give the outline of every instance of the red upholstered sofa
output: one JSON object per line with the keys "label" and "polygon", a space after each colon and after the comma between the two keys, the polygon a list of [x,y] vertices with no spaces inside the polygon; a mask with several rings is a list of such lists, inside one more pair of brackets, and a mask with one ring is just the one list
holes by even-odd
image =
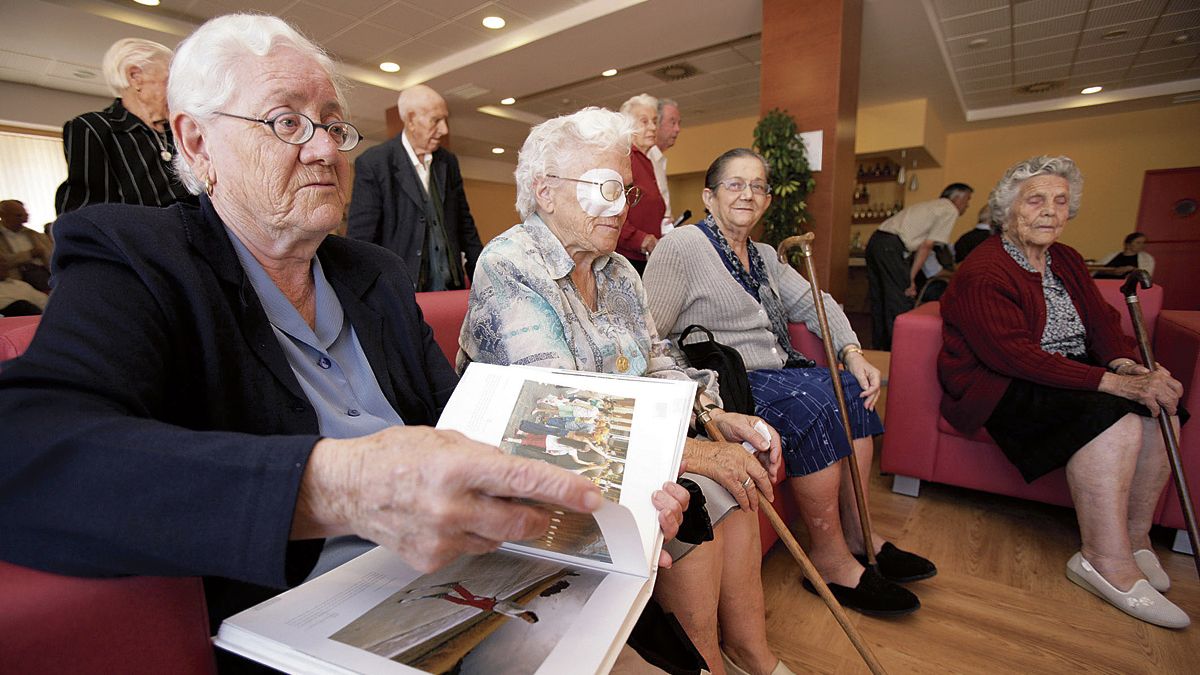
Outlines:
{"label": "red upholstered sofa", "polygon": [[[936,482],[1066,506],[1072,505],[1063,469],[1027,484],[983,429],[968,438],[957,431],[938,414],[942,392],[937,378],[936,359],[942,343],[942,323],[938,303],[932,302],[897,317],[893,338],[881,466],[883,471],[895,474],[893,490],[916,497],[922,480]],[[1185,385],[1185,405],[1193,412],[1200,410],[1200,366],[1197,362],[1197,352],[1200,348],[1200,312],[1162,311],[1162,289],[1157,286],[1139,293],[1145,323],[1158,361]],[[1195,499],[1200,478],[1200,429],[1194,421],[1181,431],[1181,452]],[[1154,522],[1177,529],[1185,527],[1174,487],[1169,483],[1159,504]],[[1121,313],[1123,329],[1132,336],[1132,328],[1125,302],[1119,291],[1121,280],[1096,280],[1105,299]],[[1174,546],[1179,552],[1188,550],[1186,532],[1178,531]]]}
{"label": "red upholstered sofa", "polygon": [[[152,673],[213,674],[216,670],[209,634],[205,600],[200,578],[131,577],[104,579],[90,579],[62,576],[0,562],[0,671],[16,673]],[[28,345],[36,329],[38,317],[0,317],[0,362],[18,356]]]}
{"label": "red upholstered sofa", "polygon": [[[426,321],[434,330],[435,339],[452,364],[458,349],[458,336],[466,311],[469,291],[420,292],[417,297]],[[826,362],[821,341],[803,325],[795,324],[789,327],[793,343],[799,350],[824,366]],[[789,523],[798,513],[794,500],[790,491],[776,488],[774,506],[784,520]],[[760,524],[762,548],[764,554],[779,538],[765,517],[760,516]]]}

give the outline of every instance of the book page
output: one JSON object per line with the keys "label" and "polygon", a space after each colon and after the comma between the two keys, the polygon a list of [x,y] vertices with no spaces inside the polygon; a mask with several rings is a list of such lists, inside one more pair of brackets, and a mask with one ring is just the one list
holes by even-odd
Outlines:
{"label": "book page", "polygon": [[473,439],[499,447],[510,454],[545,461],[588,478],[600,487],[605,497],[628,510],[636,527],[634,532],[620,528],[622,518],[606,509],[596,516],[611,527],[603,529],[588,515],[555,512],[551,530],[540,541],[505,545],[540,550],[557,559],[581,558],[597,567],[644,575],[656,565],[661,539],[656,512],[648,496],[676,476],[696,385],[692,382],[610,376],[528,367],[471,363],[439,421],[438,427],[458,430]]}

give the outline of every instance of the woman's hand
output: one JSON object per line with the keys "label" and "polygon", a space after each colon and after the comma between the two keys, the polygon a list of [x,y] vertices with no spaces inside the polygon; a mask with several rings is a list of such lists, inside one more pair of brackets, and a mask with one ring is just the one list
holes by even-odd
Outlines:
{"label": "woman's hand", "polygon": [[[1134,364],[1142,373],[1123,375],[1112,373],[1104,373],[1098,390],[1141,403],[1149,409],[1152,415],[1156,417],[1164,410],[1170,415],[1176,415],[1178,402],[1183,393],[1182,384],[1170,376],[1169,372],[1164,369],[1149,371],[1143,366]],[[1122,370],[1133,371],[1134,367],[1125,366]]]}
{"label": "woman's hand", "polygon": [[[727,441],[734,442],[749,442],[755,449],[754,456],[767,471],[773,480],[779,479],[782,465],[782,455],[780,435],[773,427],[760,418],[737,413],[728,412],[718,408],[710,410],[710,417]],[[771,440],[764,439],[762,435],[755,427],[757,423],[765,424]]]}
{"label": "woman's hand", "polygon": [[655,236],[647,234],[644,238],[641,247],[642,252],[648,256],[654,249],[658,240]]}
{"label": "woman's hand", "polygon": [[765,495],[768,500],[773,500],[773,488],[767,472],[754,457],[738,444],[688,439],[683,452],[690,472],[710,478],[723,486],[738,503],[740,508],[747,511],[757,511],[757,498],[753,491],[755,487]]}
{"label": "woman's hand", "polygon": [[[687,509],[690,502],[690,494],[687,489],[677,483],[669,482],[664,484],[662,489],[653,493],[652,502],[658,512],[660,525],[665,541],[674,539],[683,521],[683,514]],[[674,562],[667,550],[660,550],[659,567],[670,568]]]}
{"label": "woman's hand", "polygon": [[[864,400],[864,407],[869,410],[873,410],[881,391],[881,374],[878,368],[871,364],[860,352],[853,351],[846,354],[844,361],[845,367],[856,379],[863,391],[859,396]],[[836,375],[835,371],[830,375]]]}

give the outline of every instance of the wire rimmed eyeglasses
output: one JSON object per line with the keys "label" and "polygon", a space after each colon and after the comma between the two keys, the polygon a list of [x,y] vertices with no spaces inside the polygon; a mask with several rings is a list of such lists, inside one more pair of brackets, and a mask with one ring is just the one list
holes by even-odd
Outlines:
{"label": "wire rimmed eyeglasses", "polygon": [[770,195],[772,191],[770,184],[761,182],[747,182],[743,180],[735,179],[729,179],[718,182],[718,185],[734,193],[742,193],[748,185],[753,194],[757,196],[763,196]]}
{"label": "wire rimmed eyeglasses", "polygon": [[621,193],[625,193],[629,207],[633,208],[640,201],[642,194],[641,188],[635,185],[627,187],[620,181],[614,179],[600,182],[565,177],[551,174],[547,174],[547,178],[553,178],[575,182],[600,186],[601,195],[606,201],[617,202]]}
{"label": "wire rimmed eyeglasses", "polygon": [[302,113],[290,112],[280,113],[267,119],[263,119],[217,111],[216,114],[258,123],[268,126],[279,140],[292,145],[302,145],[312,139],[316,128],[325,129],[340,151],[345,152],[355,148],[363,137],[353,124],[342,121],[338,121],[325,124],[315,122]]}

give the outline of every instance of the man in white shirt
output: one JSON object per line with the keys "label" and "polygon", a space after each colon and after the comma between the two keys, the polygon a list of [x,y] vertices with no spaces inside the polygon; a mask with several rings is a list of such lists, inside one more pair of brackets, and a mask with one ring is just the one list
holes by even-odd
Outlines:
{"label": "man in white shirt", "polygon": [[667,158],[663,154],[674,145],[681,129],[678,104],[673,100],[665,98],[658,98],[658,120],[656,145],[651,148],[647,155],[654,167],[656,182],[665,203],[665,212],[663,216],[664,228],[663,235],[669,229],[669,225],[673,222],[666,169],[667,165]]}
{"label": "man in white shirt", "polygon": [[917,293],[916,279],[936,243],[948,244],[955,221],[968,207],[973,191],[970,186],[962,183],[952,183],[945,188],[938,199],[911,205],[884,221],[870,239],[866,248],[866,261],[869,284],[869,296],[871,308],[873,349],[890,350],[893,324],[896,316],[913,308]]}
{"label": "man in white shirt", "polygon": [[449,132],[448,123],[449,112],[445,100],[428,86],[418,85],[402,91],[396,103],[405,128],[395,138],[367,150],[355,161],[355,180],[349,211],[348,236],[378,244],[393,251],[403,259],[418,291],[464,289],[472,274],[482,246],[466,197],[457,158],[440,145]]}
{"label": "man in white shirt", "polygon": [[49,292],[50,263],[53,246],[51,239],[46,235],[24,226],[28,219],[28,213],[23,203],[17,200],[0,200],[0,278],[27,282],[37,290],[43,292]]}

